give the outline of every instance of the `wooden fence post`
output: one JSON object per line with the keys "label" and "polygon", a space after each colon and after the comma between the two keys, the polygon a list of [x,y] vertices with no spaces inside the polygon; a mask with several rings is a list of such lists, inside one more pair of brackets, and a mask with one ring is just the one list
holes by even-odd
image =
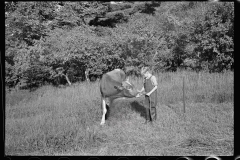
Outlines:
{"label": "wooden fence post", "polygon": [[186,113],[185,106],[186,108],[185,103],[185,76],[183,76],[183,105],[184,119],[185,122],[185,111]]}

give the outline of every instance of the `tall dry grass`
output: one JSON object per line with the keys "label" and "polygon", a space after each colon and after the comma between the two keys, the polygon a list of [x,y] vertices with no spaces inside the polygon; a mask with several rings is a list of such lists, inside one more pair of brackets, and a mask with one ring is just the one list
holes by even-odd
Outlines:
{"label": "tall dry grass", "polygon": [[[101,114],[101,105],[99,87],[99,82],[74,84],[73,86],[62,88],[55,88],[51,86],[45,86],[32,93],[22,92],[12,93],[6,95],[5,143],[5,154],[10,155],[164,155],[204,155],[208,154],[225,155],[229,155],[233,154],[233,123],[233,73],[229,72],[217,74],[186,72],[178,72],[174,73],[161,73],[157,75],[158,81],[158,94],[159,100],[157,112],[158,118],[156,122],[152,125],[143,125],[144,117],[142,113],[144,110],[142,104],[143,98],[123,99],[117,100],[112,108],[110,116],[105,126],[100,126]],[[186,112],[185,119],[183,118],[182,107],[182,77],[185,76]],[[130,81],[134,83],[139,89],[142,87],[142,78],[131,77]]]}
{"label": "tall dry grass", "polygon": [[[156,75],[158,82],[158,92],[159,102],[164,104],[169,103],[176,103],[182,101],[183,87],[183,77],[185,77],[185,95],[186,101],[191,102],[215,102],[219,103],[226,102],[232,102],[234,97],[233,92],[233,72],[226,72],[221,74],[217,73],[212,73],[198,72],[200,73],[192,72],[187,72],[184,71],[180,72],[174,72],[160,73]],[[133,77],[130,79],[138,85],[136,86],[142,86],[142,80],[138,78]]]}

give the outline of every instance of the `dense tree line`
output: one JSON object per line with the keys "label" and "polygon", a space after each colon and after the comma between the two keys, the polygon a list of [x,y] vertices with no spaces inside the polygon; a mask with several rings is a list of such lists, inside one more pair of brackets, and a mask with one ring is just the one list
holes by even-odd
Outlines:
{"label": "dense tree line", "polygon": [[103,73],[116,68],[121,68],[125,69],[127,73],[138,75],[139,71],[138,68],[144,65],[150,65],[154,71],[175,71],[182,68],[198,71],[203,70],[211,72],[221,72],[225,70],[233,70],[234,60],[233,56],[234,48],[234,3],[230,2],[153,2],[125,2],[114,4],[107,2],[87,2],[5,2],[5,80],[6,86],[10,87],[19,86],[27,88],[36,87],[48,83],[56,85],[76,82],[85,80],[85,75],[87,72],[91,81],[101,77]]}

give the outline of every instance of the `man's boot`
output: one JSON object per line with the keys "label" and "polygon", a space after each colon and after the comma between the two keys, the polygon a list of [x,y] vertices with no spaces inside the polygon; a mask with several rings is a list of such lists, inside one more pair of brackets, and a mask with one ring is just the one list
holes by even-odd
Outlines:
{"label": "man's boot", "polygon": [[150,111],[150,109],[148,108],[146,108],[146,120],[144,124],[146,124],[150,122],[151,122]]}
{"label": "man's boot", "polygon": [[156,107],[152,107],[151,110],[151,115],[152,121],[156,121],[157,117],[157,112]]}

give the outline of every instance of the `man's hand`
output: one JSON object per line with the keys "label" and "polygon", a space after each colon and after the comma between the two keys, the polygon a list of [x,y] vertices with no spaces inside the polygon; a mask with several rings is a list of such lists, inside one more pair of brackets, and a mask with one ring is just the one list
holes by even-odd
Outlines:
{"label": "man's hand", "polygon": [[141,96],[141,93],[138,93],[136,96],[137,98]]}
{"label": "man's hand", "polygon": [[147,96],[150,96],[150,94],[145,92],[144,94]]}
{"label": "man's hand", "polygon": [[136,96],[137,97],[142,97],[140,96],[145,95],[145,91],[141,91],[143,92],[139,92]]}

